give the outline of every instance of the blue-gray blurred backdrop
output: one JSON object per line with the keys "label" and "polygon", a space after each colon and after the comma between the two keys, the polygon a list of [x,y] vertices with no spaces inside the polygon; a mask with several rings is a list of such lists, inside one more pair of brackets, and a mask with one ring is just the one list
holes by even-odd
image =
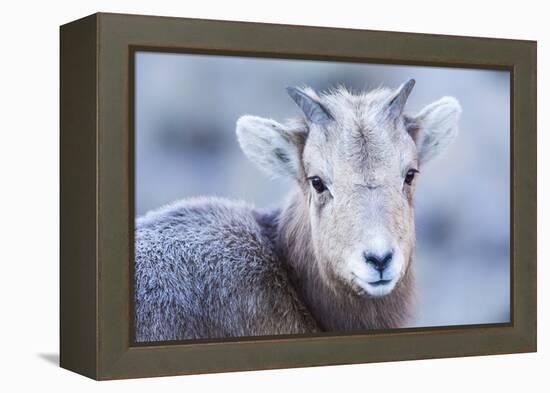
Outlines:
{"label": "blue-gray blurred backdrop", "polygon": [[280,204],[289,187],[289,180],[267,178],[241,154],[235,135],[235,122],[241,115],[250,114],[281,120],[299,114],[299,110],[285,92],[285,86],[307,85],[320,91],[340,83],[357,90],[382,86],[396,87],[410,77],[417,82],[405,109],[412,113],[445,95],[456,96],[463,108],[459,136],[443,156],[423,167],[416,195],[417,254],[416,265],[418,288],[417,313],[409,326],[435,326],[508,322],[510,317],[509,210],[510,127],[509,75],[507,71],[254,58],[204,55],[138,52],[136,56],[135,103],[136,178],[135,195],[136,216],[178,199],[197,195],[213,195],[243,199],[263,207]]}

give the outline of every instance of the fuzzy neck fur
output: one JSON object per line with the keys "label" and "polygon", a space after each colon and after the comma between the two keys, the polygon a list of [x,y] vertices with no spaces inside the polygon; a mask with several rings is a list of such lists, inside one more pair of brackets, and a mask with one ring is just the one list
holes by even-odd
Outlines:
{"label": "fuzzy neck fur", "polygon": [[341,331],[375,329],[384,329],[402,327],[410,315],[414,292],[414,277],[410,262],[401,280],[390,294],[380,298],[370,298],[366,295],[360,296],[355,294],[348,290],[334,288],[325,283],[321,276],[318,265],[312,249],[310,222],[307,213],[309,208],[301,191],[295,190],[291,194],[285,206],[278,217],[277,238],[275,239],[281,256],[288,266],[291,278],[296,290],[323,331]]}

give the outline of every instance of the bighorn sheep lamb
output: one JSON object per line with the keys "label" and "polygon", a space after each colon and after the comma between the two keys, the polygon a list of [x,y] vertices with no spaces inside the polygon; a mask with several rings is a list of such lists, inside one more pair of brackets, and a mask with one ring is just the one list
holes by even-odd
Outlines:
{"label": "bighorn sheep lamb", "polygon": [[303,112],[303,117],[280,124],[273,120],[247,115],[238,120],[236,130],[238,141],[246,156],[268,174],[293,177],[296,185],[281,209],[270,211],[258,209],[245,203],[216,198],[200,198],[180,201],[136,219],[135,242],[135,336],[137,342],[267,335],[391,328],[403,326],[410,314],[414,289],[413,262],[415,246],[413,196],[420,167],[447,147],[456,135],[461,107],[455,98],[445,97],[427,106],[416,115],[404,114],[404,107],[415,81],[409,80],[396,90],[382,88],[357,95],[341,87],[319,95],[309,88],[288,88],[288,93]]}

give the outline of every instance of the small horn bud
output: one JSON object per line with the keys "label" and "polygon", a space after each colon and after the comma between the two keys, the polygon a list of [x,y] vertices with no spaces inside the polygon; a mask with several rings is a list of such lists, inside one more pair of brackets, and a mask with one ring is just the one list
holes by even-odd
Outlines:
{"label": "small horn bud", "polygon": [[401,85],[398,89],[396,94],[392,98],[389,103],[389,109],[392,116],[396,118],[400,116],[403,112],[405,105],[410,94],[415,84],[415,79],[410,79]]}
{"label": "small horn bud", "polygon": [[294,87],[287,87],[286,90],[290,96],[302,111],[306,117],[309,122],[317,124],[322,124],[334,119],[328,111],[322,104],[302,90]]}

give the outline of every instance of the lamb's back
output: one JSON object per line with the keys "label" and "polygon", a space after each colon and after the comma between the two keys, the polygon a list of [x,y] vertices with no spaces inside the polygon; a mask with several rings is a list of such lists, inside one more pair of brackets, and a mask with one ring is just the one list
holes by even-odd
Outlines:
{"label": "lamb's back", "polygon": [[137,341],[154,341],[302,333],[316,331],[315,323],[299,299],[291,285],[283,262],[278,258],[274,242],[277,211],[261,213],[248,204],[217,198],[200,198],[181,201],[148,214],[136,220],[135,243],[135,316]]}

